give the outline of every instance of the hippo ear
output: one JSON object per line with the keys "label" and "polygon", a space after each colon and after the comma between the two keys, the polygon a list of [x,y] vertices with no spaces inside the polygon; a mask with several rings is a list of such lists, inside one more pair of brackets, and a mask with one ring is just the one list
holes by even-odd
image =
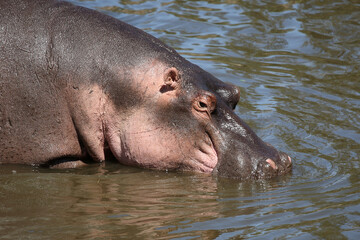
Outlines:
{"label": "hippo ear", "polygon": [[179,84],[179,74],[177,69],[173,67],[165,70],[164,75],[164,83],[161,88],[160,91],[162,93],[170,91],[177,89],[177,88]]}

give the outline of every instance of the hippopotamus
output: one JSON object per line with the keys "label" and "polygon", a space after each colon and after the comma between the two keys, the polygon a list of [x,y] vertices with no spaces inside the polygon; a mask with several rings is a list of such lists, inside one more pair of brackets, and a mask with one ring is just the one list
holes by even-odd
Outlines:
{"label": "hippopotamus", "polygon": [[125,165],[158,170],[202,172],[221,177],[236,178],[242,180],[274,177],[288,173],[292,165],[291,158],[260,139],[254,132],[234,111],[239,101],[240,92],[238,87],[224,82],[179,55],[175,50],[154,37],[137,28],[105,14],[66,2],[53,0],[1,0],[0,5],[0,164],[27,164],[40,167],[61,168],[73,168],[103,162],[108,159],[113,159]]}

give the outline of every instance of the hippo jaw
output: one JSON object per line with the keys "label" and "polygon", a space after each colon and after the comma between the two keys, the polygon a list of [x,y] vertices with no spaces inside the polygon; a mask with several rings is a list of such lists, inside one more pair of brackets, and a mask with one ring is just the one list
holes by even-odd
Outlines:
{"label": "hippo jaw", "polygon": [[126,165],[158,170],[175,171],[187,171],[207,173],[211,173],[218,163],[218,156],[213,142],[209,134],[205,132],[196,131],[196,139],[191,138],[189,133],[182,134],[181,132],[175,132],[166,127],[157,127],[153,125],[153,122],[143,118],[146,115],[142,113],[136,114],[130,118],[126,130],[119,132],[108,134],[108,140],[110,149],[119,162]]}
{"label": "hippo jaw", "polygon": [[210,173],[213,171],[216,166],[218,162],[218,156],[213,143],[209,134],[206,131],[205,136],[203,141],[201,141],[201,142],[196,150],[194,161],[198,164],[200,168],[198,169],[202,172],[205,172]]}

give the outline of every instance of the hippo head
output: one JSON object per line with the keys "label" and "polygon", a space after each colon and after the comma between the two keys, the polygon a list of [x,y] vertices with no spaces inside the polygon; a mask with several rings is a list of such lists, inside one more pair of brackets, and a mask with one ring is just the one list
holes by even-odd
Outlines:
{"label": "hippo head", "polygon": [[[224,83],[200,68],[184,60],[179,64],[170,65],[160,61],[154,60],[132,70],[124,75],[131,76],[131,86],[126,86],[127,91],[133,93],[125,108],[105,111],[111,114],[106,123],[107,127],[106,138],[113,154],[123,164],[153,169],[189,171],[212,173],[221,176],[242,179],[249,179],[268,178],[286,173],[291,170],[291,160],[289,156],[264,142],[252,131],[250,127],[235,114],[234,110],[239,100],[239,89],[233,85]],[[112,100],[117,106],[117,100],[123,107],[126,100],[120,97],[124,93],[118,91],[116,87],[112,91],[111,95],[116,96]]]}

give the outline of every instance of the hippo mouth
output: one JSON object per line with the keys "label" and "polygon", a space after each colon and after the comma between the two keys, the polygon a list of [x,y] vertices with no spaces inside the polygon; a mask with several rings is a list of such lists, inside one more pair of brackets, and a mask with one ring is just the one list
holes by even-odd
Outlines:
{"label": "hippo mouth", "polygon": [[200,171],[202,172],[206,172],[211,173],[217,164],[218,162],[218,155],[212,138],[210,133],[206,131],[203,139],[199,145],[198,143],[198,148],[196,156],[196,161]]}

